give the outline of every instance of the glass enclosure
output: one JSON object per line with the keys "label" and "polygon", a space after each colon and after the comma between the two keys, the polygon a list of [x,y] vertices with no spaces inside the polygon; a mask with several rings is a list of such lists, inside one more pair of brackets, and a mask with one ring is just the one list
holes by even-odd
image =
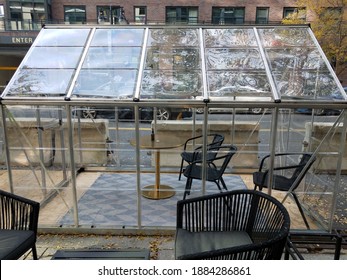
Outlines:
{"label": "glass enclosure", "polygon": [[[305,26],[160,26],[47,26],[43,28],[1,96],[1,142],[2,188],[41,201],[40,227],[149,228],[175,228],[176,201],[182,199],[187,179],[184,175],[178,180],[182,153],[186,139],[201,136],[186,147],[191,150],[200,146],[204,159],[213,133],[223,135],[225,145],[231,144],[237,147],[237,152],[231,159],[223,176],[228,189],[253,188],[252,173],[258,170],[262,158],[269,154],[271,159],[269,167],[276,174],[275,153],[291,153],[285,161],[291,163],[298,159],[296,153],[309,152],[317,157],[296,192],[313,229],[318,228],[329,230],[346,229],[346,120],[345,116],[346,94],[309,27]],[[202,180],[194,180],[189,198],[219,191],[215,183],[209,181],[202,171]],[[292,215],[292,228],[306,228],[296,208]],[[285,205],[292,202],[289,193],[280,193],[270,190],[264,190],[282,200]]]}

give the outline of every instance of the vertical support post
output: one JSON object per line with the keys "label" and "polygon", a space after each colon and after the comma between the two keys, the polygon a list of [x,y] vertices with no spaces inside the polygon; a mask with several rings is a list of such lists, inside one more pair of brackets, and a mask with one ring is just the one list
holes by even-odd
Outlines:
{"label": "vertical support post", "polygon": [[[337,193],[340,189],[341,173],[343,159],[345,152],[346,135],[347,129],[347,113],[344,109],[343,114],[343,125],[341,130],[341,134],[338,161],[337,160],[336,173],[334,187],[333,197],[332,202],[330,214],[329,229],[331,232],[333,229],[333,225],[334,215],[336,210],[337,204]],[[339,130],[339,125],[338,128]]]}
{"label": "vertical support post", "polygon": [[8,137],[8,133],[6,121],[6,116],[5,112],[4,105],[1,104],[1,112],[3,129],[4,137],[4,142],[3,144],[5,149],[6,163],[8,176],[10,192],[12,193],[14,192],[13,185],[13,181],[11,164],[9,148],[8,142],[9,144]]}
{"label": "vertical support post", "polygon": [[76,174],[75,161],[73,144],[74,144],[73,138],[74,134],[74,127],[72,123],[72,116],[71,107],[70,105],[66,105],[67,122],[68,128],[69,151],[70,159],[71,178],[72,190],[72,201],[74,213],[74,223],[77,228],[79,224],[78,209],[77,191]]}
{"label": "vertical support post", "polygon": [[47,185],[46,180],[46,174],[44,168],[45,161],[44,157],[43,148],[43,144],[42,133],[43,129],[41,121],[39,108],[37,107],[35,112],[36,116],[37,129],[38,141],[39,154],[40,160],[42,164],[40,165],[42,182],[42,189],[45,196],[47,191],[46,188]]}
{"label": "vertical support post", "polygon": [[65,152],[65,148],[64,135],[62,115],[62,110],[60,110],[58,111],[59,125],[59,130],[60,140],[61,148],[60,146],[61,152],[62,164],[63,174],[63,178],[65,182],[67,179],[66,159]]}
{"label": "vertical support post", "polygon": [[277,132],[278,124],[278,111],[279,111],[277,107],[276,106],[273,110],[272,119],[271,129],[270,148],[270,155],[269,162],[270,162],[269,166],[268,181],[269,179],[268,186],[269,184],[268,193],[270,196],[272,192],[273,176],[274,161],[276,149]]}
{"label": "vertical support post", "polygon": [[136,171],[137,191],[137,223],[139,228],[141,228],[142,224],[141,217],[142,210],[141,212],[141,181],[140,152],[140,132],[139,123],[140,119],[139,112],[139,106],[135,104],[134,108],[135,116],[135,129],[136,149]]}

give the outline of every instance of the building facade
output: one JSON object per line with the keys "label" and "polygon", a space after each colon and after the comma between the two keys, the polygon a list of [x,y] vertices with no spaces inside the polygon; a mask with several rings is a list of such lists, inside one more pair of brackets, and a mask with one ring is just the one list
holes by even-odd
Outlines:
{"label": "building facade", "polygon": [[[82,1],[66,0],[0,0],[0,86],[4,86],[24,56],[43,24],[215,24],[219,25],[240,24],[266,24],[281,23],[282,19],[296,11],[295,0],[255,0],[251,1],[237,0],[232,1],[220,0],[208,0],[204,1],[196,0],[185,1],[181,0],[148,0],[144,1],[132,0],[115,2],[108,0],[86,0]],[[301,17],[306,20],[306,13],[301,13]]]}

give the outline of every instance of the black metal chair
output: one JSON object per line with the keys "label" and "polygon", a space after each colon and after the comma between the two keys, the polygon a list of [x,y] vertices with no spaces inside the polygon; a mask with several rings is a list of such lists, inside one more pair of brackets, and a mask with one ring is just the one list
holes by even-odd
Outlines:
{"label": "black metal chair", "polygon": [[39,203],[13,194],[0,190],[0,260],[13,260],[18,259],[29,250],[32,249],[33,259],[37,259],[37,254],[36,245],[38,221],[40,204]]}
{"label": "black metal chair", "polygon": [[[304,212],[296,194],[295,191],[316,159],[311,153],[276,153],[275,157],[273,175],[273,180],[272,189],[280,191],[288,192],[293,197],[295,201],[306,226],[309,230],[309,224],[305,216]],[[259,170],[253,174],[253,178],[254,188],[261,190],[264,188],[268,188],[269,171],[267,162],[270,158],[270,155],[266,155],[268,156],[263,157],[260,164]]]}
{"label": "black metal chair", "polygon": [[[216,150],[212,149],[208,150],[208,154],[214,154],[207,158],[213,158],[213,161],[207,161],[206,170],[206,181],[214,182],[217,186],[220,191],[222,191],[222,188],[227,191],[227,187],[222,176],[224,173],[233,155],[236,153],[237,149],[234,145],[220,145]],[[193,156],[193,160],[186,168],[183,174],[187,178],[184,195],[183,199],[185,199],[187,194],[190,194],[192,183],[194,179],[202,180],[202,171],[203,165],[201,157],[201,152],[199,151]]]}
{"label": "black metal chair", "polygon": [[237,190],[233,191],[209,195],[178,201],[177,206],[177,219],[175,245],[175,259],[222,259],[229,260],[233,259],[238,260],[270,260],[281,259],[289,232],[290,226],[290,218],[288,213],[284,206],[276,199],[264,193],[253,190]]}
{"label": "black metal chair", "polygon": [[[202,146],[201,144],[203,137],[201,134],[200,136],[198,136],[187,139],[184,145],[184,149],[182,153],[181,154],[181,159],[182,157],[181,164],[179,174],[179,181],[181,178],[181,176],[184,170],[184,162],[186,162],[190,164],[195,160],[201,160],[202,156]],[[222,144],[224,140],[224,136],[219,134],[210,134],[209,133],[208,138],[212,138],[211,142],[207,144],[207,151],[213,150],[214,151],[218,151],[219,146],[222,145]],[[217,153],[208,153],[206,159],[208,163],[212,163],[216,154]],[[195,147],[193,150],[189,150],[190,147]],[[195,142],[197,142],[197,146],[194,145]]]}

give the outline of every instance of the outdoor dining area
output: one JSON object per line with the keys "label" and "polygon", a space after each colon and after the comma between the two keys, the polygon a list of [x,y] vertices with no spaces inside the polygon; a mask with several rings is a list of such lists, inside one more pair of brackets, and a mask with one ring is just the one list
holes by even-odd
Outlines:
{"label": "outdoor dining area", "polygon": [[339,259],[346,246],[347,208],[346,93],[309,27],[305,25],[227,26],[168,26],[164,25],[114,26],[47,26],[43,28],[1,96],[0,180],[0,259],[19,259],[30,250],[34,259],[40,259],[36,245],[38,234],[84,234],[148,236],[158,235],[171,236],[174,242],[172,259],[303,259],[297,247],[328,246],[334,251],[335,259]]}

